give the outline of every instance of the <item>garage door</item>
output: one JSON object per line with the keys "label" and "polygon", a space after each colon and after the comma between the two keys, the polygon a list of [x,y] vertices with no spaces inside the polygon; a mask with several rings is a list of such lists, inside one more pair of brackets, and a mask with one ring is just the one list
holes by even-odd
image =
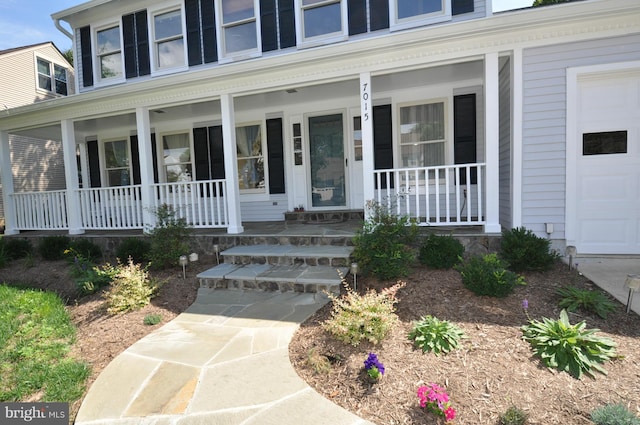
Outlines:
{"label": "garage door", "polygon": [[576,240],[578,253],[605,254],[640,254],[640,72],[626,72],[622,75],[578,80],[578,120],[577,173]]}

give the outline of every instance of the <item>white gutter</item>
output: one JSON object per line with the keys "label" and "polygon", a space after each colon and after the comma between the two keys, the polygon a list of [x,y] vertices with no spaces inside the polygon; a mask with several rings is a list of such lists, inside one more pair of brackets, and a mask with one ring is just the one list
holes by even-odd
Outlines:
{"label": "white gutter", "polygon": [[73,40],[73,36],[71,32],[70,32],[66,29],[60,24],[60,19],[52,19],[54,20],[54,24],[56,28],[70,39]]}

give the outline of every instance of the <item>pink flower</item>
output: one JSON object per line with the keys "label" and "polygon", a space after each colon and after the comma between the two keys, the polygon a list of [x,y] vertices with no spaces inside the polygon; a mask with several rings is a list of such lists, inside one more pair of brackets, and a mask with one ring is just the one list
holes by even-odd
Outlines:
{"label": "pink flower", "polygon": [[452,420],[455,418],[456,412],[452,407],[449,407],[444,410],[445,419],[448,421],[448,420]]}

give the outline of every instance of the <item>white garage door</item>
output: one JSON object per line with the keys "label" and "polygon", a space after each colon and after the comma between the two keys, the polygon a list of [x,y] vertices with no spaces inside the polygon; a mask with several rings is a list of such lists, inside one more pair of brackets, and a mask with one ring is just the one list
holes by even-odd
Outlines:
{"label": "white garage door", "polygon": [[577,175],[576,241],[578,253],[605,254],[640,254],[640,72],[636,71],[613,77],[587,79],[578,81],[578,100]]}

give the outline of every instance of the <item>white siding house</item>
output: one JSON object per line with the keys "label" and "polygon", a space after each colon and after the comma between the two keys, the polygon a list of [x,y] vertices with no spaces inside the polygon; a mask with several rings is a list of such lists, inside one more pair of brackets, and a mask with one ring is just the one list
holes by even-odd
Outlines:
{"label": "white siding house", "polygon": [[[75,90],[74,76],[72,67],[52,42],[38,44],[0,51],[0,115],[9,115],[9,109],[73,94]],[[10,136],[11,169],[13,178],[13,187],[16,192],[26,192],[60,190],[65,188],[64,167],[61,142],[57,140],[43,140],[22,136]],[[1,196],[2,185],[0,183],[0,227],[4,221],[3,204]]]}
{"label": "white siding house", "polygon": [[[12,109],[0,118],[0,151],[7,148],[9,137],[48,134],[62,143],[66,184],[65,191],[7,192],[7,231],[62,229],[78,234],[92,229],[140,229],[153,222],[153,209],[166,203],[198,228],[224,228],[230,233],[243,232],[243,222],[282,220],[284,213],[302,205],[308,211],[361,209],[372,199],[400,214],[408,214],[423,226],[482,226],[487,234],[523,225],[552,240],[559,249],[575,244],[579,252],[640,254],[638,170],[639,140],[637,109],[640,86],[640,3],[623,0],[590,0],[492,14],[491,0],[323,0],[211,0],[121,1],[93,0],[52,15],[70,26],[76,60],[76,95]],[[607,104],[610,125],[595,126],[589,114]],[[595,161],[606,177],[590,172]],[[606,102],[598,104],[595,93],[606,93]],[[619,206],[607,208],[615,191]],[[628,93],[623,105],[613,93]],[[626,175],[614,177],[613,172],[624,168]],[[13,163],[3,156],[3,166]]]}

